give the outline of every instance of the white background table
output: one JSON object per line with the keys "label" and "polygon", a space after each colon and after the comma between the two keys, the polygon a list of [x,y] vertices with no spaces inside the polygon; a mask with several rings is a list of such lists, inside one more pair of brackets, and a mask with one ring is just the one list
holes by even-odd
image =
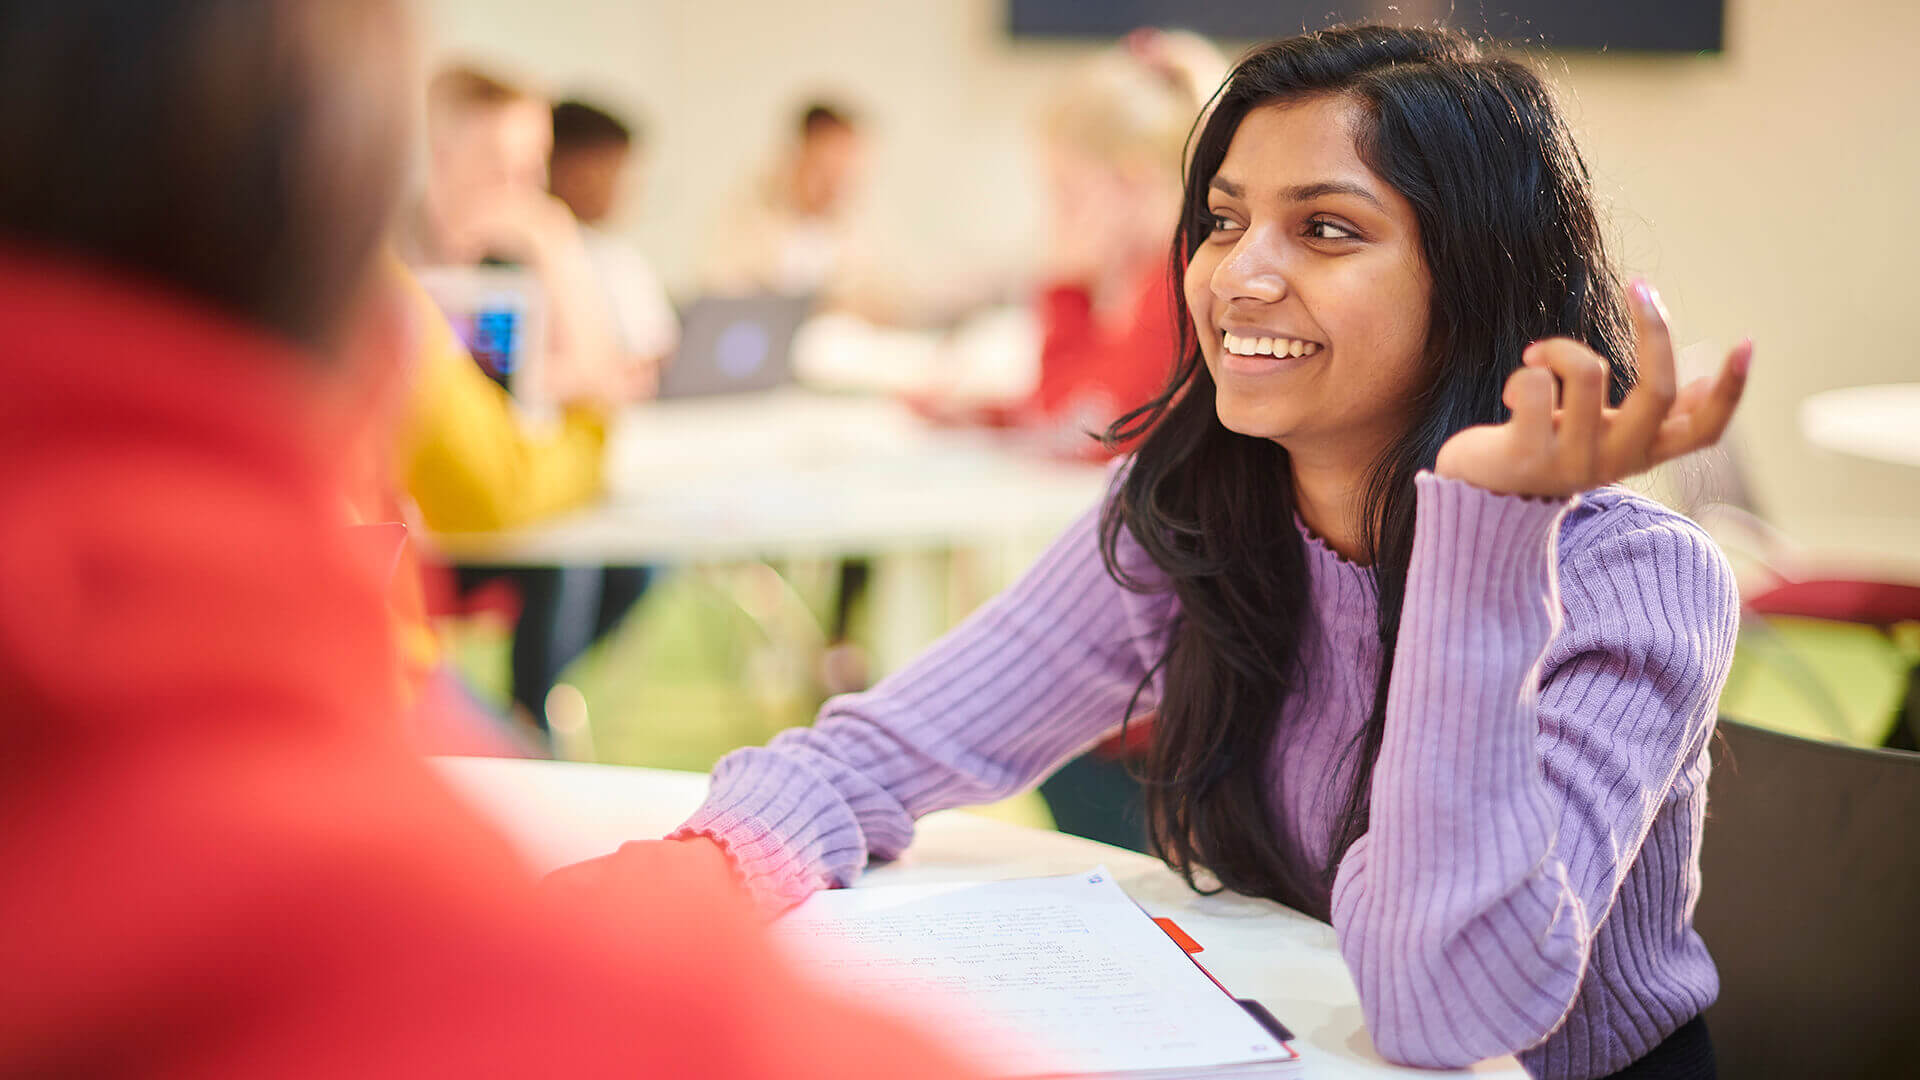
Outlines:
{"label": "white background table", "polygon": [[[944,598],[953,592],[946,555],[955,550],[985,551],[1012,573],[1100,499],[1109,477],[1103,465],[1060,461],[1022,452],[1001,433],[935,428],[887,398],[785,389],[759,394],[659,402],[633,409],[617,425],[608,449],[608,496],[599,503],[537,526],[495,533],[437,534],[431,542],[454,561],[468,565],[533,565],[585,567],[828,559],[856,555],[873,558],[874,658],[880,672],[897,670],[952,624]],[[953,605],[961,614],[987,598],[977,591]]]}
{"label": "white background table", "polygon": [[1920,383],[1860,386],[1828,391],[1810,396],[1801,403],[1799,415],[1803,433],[1810,442],[1823,448],[1877,461],[1920,467]]}
{"label": "white background table", "polygon": [[597,504],[537,526],[497,533],[436,535],[438,546],[467,564],[631,564],[884,554],[892,551],[960,547],[1058,532],[1095,502],[1104,489],[1103,466],[1055,461],[1019,452],[993,433],[935,428],[886,398],[787,391],[652,403],[623,414],[608,445],[608,498]]}
{"label": "white background table", "polygon": [[[1031,829],[957,812],[943,812],[920,820],[914,845],[899,862],[868,872],[861,885],[996,879],[1075,873],[1104,863],[1131,897],[1154,915],[1171,918],[1205,949],[1199,958],[1233,994],[1259,1000],[1294,1031],[1311,1080],[1471,1075],[1523,1080],[1524,1074],[1512,1058],[1485,1062],[1464,1074],[1395,1068],[1378,1058],[1365,1031],[1356,991],[1338,951],[1331,928],[1271,902],[1230,895],[1197,896],[1157,859],[1064,834]],[[608,853],[626,841],[659,837],[674,828],[697,807],[707,787],[704,775],[595,765],[488,759],[440,759],[443,774],[477,809],[497,822],[537,870]]]}

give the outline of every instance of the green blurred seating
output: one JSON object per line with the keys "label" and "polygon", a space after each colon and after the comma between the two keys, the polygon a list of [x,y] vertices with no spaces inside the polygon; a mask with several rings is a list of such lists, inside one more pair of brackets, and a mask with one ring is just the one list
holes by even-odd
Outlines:
{"label": "green blurred seating", "polygon": [[1732,670],[1721,698],[1720,712],[1757,727],[1806,738],[1829,740],[1860,748],[1885,745],[1899,726],[1913,670],[1920,661],[1920,635],[1909,631],[1889,633],[1871,625],[1791,616],[1760,617],[1750,614],[1743,622]]}
{"label": "green blurred seating", "polygon": [[[819,656],[826,643],[819,616],[832,605],[804,597],[787,578],[762,563],[733,566],[684,568],[663,572],[622,625],[562,673],[561,681],[580,690],[588,706],[595,759],[601,762],[705,772],[733,748],[762,744],[784,728],[811,723],[824,697],[817,678]],[[456,623],[452,634],[456,661],[471,683],[497,702],[505,699],[506,642],[500,627]],[[1037,794],[1030,792],[976,812],[1018,824],[1051,829],[1054,820]]]}

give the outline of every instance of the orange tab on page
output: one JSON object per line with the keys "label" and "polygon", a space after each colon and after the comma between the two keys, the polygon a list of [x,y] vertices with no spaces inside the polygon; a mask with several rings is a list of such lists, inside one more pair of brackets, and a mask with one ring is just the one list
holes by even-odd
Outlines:
{"label": "orange tab on page", "polygon": [[1169,918],[1156,917],[1152,920],[1178,945],[1189,954],[1196,954],[1203,951],[1203,947],[1192,938]]}

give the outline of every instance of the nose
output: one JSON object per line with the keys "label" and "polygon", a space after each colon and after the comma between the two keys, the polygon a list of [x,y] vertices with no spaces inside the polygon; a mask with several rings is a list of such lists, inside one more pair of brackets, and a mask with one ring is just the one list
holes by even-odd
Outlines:
{"label": "nose", "polygon": [[1233,248],[1215,268],[1209,285],[1216,299],[1223,302],[1246,301],[1273,303],[1283,299],[1288,291],[1288,283],[1277,252],[1256,233],[1250,231],[1241,236]]}

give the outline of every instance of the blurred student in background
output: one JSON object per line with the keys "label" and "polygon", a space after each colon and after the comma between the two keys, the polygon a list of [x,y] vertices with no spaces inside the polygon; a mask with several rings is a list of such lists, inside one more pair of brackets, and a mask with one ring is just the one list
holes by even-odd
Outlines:
{"label": "blurred student in background", "polygon": [[[1042,336],[1039,383],[1025,402],[996,419],[1037,433],[1046,452],[1098,460],[1135,447],[1137,440],[1110,446],[1094,436],[1159,393],[1169,377],[1178,339],[1168,253],[1181,191],[1184,146],[1200,112],[1225,77],[1226,61],[1208,41],[1190,33],[1142,29],[1080,70],[1043,109],[1041,128],[1049,184],[1050,228],[1045,275],[1037,300]],[[1040,787],[1060,829],[1142,851],[1147,843],[1140,789],[1132,774],[1151,737],[1151,722],[1140,722],[1055,771]]]}
{"label": "blurred student in background", "polygon": [[[489,531],[513,527],[587,503],[602,494],[607,421],[604,408],[591,403],[571,403],[557,424],[530,423],[508,392],[481,369],[438,306],[404,267],[394,264],[391,271],[414,325],[407,405],[378,455],[384,478],[406,496],[396,520],[412,520],[439,531]],[[467,592],[495,578],[509,581],[518,604],[511,655],[512,697],[518,724],[541,725],[545,695],[566,664],[599,632],[602,610],[609,626],[632,604],[647,583],[643,570],[528,568],[451,571],[436,564],[429,567],[418,618],[402,618],[410,654],[424,671],[422,707],[413,716],[424,747],[439,753],[473,753],[475,736],[497,745],[502,730],[490,706],[479,706],[450,665],[426,616],[453,607],[448,593]],[[516,746],[538,749],[539,736],[519,726],[505,732]],[[567,598],[579,593],[577,612],[571,613]],[[581,579],[582,588],[568,590],[569,579]]]}
{"label": "blurred student in background", "polygon": [[0,848],[17,869],[0,889],[0,1074],[79,1076],[511,1075],[737,1077],[953,1075],[936,1053],[885,1022],[824,1001],[785,968],[738,902],[719,860],[657,845],[641,874],[603,873],[592,891],[541,892],[501,839],[454,798],[398,733],[395,653],[381,598],[394,554],[358,543],[343,523],[348,447],[396,390],[413,330],[383,257],[407,155],[415,54],[399,0],[18,0],[0,7],[0,155],[25,167],[0,170],[0,313],[11,330],[1,354],[0,445],[12,465],[0,485],[0,692],[10,725],[0,767]]}
{"label": "blurred student in background", "polygon": [[1202,106],[1225,75],[1226,63],[1210,45],[1194,35],[1142,30],[1084,68],[1045,108],[1041,125],[1048,180],[1050,231],[1039,305],[1043,334],[1039,384],[1018,418],[1023,425],[1048,431],[1059,451],[1101,457],[1111,453],[1089,436],[1156,395],[1169,376],[1176,335],[1168,256],[1181,184],[1182,148]]}
{"label": "blurred student in background", "polygon": [[1047,183],[1047,238],[1034,306],[1041,333],[1038,383],[1024,400],[1000,406],[945,405],[935,398],[916,403],[940,419],[1023,429],[1049,454],[1100,460],[1131,447],[1105,447],[1094,434],[1159,393],[1168,377],[1177,337],[1168,256],[1181,184],[1182,153],[1188,132],[1227,71],[1225,61],[1211,44],[1194,34],[1145,29],[1081,66],[1042,107],[1038,127]]}
{"label": "blurred student in background", "polygon": [[616,403],[633,398],[648,385],[648,374],[623,363],[611,314],[598,284],[578,224],[565,203],[547,193],[549,157],[554,136],[548,103],[526,89],[473,67],[455,66],[441,71],[430,83],[427,101],[428,163],[423,197],[402,231],[401,256],[417,267],[478,265],[487,262],[525,267],[537,281],[546,307],[546,340],[540,343],[545,375],[543,394],[557,400],[598,399]]}
{"label": "blurred student in background", "polygon": [[[407,479],[428,524],[437,529],[474,530],[509,528],[582,501],[600,490],[600,457],[607,413],[619,404],[652,394],[661,353],[634,354],[623,348],[605,287],[589,252],[586,236],[566,203],[547,192],[554,128],[551,106],[532,92],[474,67],[453,66],[434,76],[427,93],[428,167],[423,197],[402,226],[401,253],[414,267],[467,266],[487,262],[517,265],[530,271],[544,302],[547,332],[539,347],[543,374],[537,396],[563,404],[560,426],[503,442],[497,425],[485,429],[459,423],[459,416],[495,412],[479,393],[421,393],[421,410],[407,437],[420,450],[410,455]],[[507,580],[518,594],[520,612],[513,634],[510,692],[515,706],[538,726],[545,727],[545,696],[568,664],[621,621],[647,587],[648,574],[640,567],[488,567],[459,570],[457,588],[464,595],[493,580]],[[647,348],[664,351],[657,326]]]}
{"label": "blurred student in background", "polygon": [[397,459],[400,478],[426,526],[436,531],[477,532],[514,528],[586,503],[602,492],[604,447],[608,415],[605,405],[590,401],[569,403],[557,424],[530,423],[506,390],[483,371],[438,306],[406,268],[394,265],[392,274],[415,315],[414,374],[401,422]]}
{"label": "blurred student in background", "polygon": [[650,262],[635,246],[602,230],[602,226],[612,217],[627,177],[641,169],[643,148],[633,128],[605,110],[584,102],[571,100],[553,106],[550,192],[567,205],[578,222],[586,251],[609,306],[619,346],[629,362],[656,370],[678,344],[679,325],[668,296]]}
{"label": "blurred student in background", "polygon": [[843,306],[869,291],[850,207],[864,172],[867,153],[866,138],[852,114],[842,106],[817,101],[802,108],[792,142],[741,197],[727,202],[718,239],[704,251],[700,278],[708,291],[729,294],[764,292],[795,296],[815,295],[831,306]]}

